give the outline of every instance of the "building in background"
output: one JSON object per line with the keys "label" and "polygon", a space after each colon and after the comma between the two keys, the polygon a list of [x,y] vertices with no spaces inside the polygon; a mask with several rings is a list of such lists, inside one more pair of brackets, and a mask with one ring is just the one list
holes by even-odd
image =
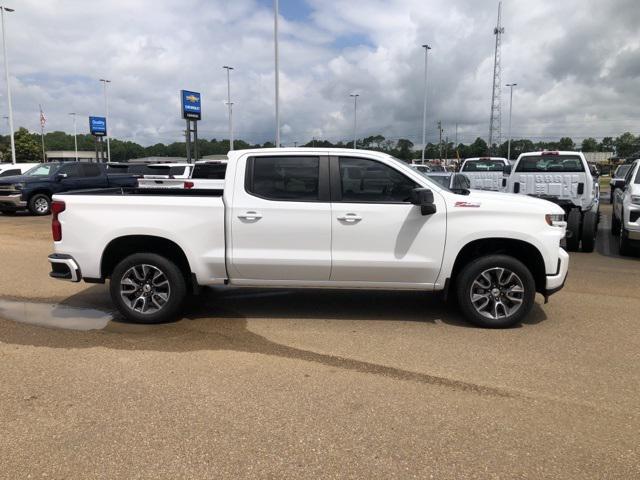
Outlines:
{"label": "building in background", "polygon": [[[46,162],[67,161],[76,161],[76,152],[73,150],[69,150],[65,151],[46,151]],[[79,161],[96,161],[96,155],[95,151],[78,151],[77,153]]]}

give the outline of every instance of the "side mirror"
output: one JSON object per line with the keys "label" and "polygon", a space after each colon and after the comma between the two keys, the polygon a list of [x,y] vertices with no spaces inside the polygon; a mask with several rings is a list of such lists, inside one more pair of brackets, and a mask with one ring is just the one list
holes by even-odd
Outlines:
{"label": "side mirror", "polygon": [[508,175],[510,175],[512,172],[512,165],[508,164],[510,165],[505,165],[503,168],[503,174]]}
{"label": "side mirror", "polygon": [[624,179],[620,179],[615,182],[616,189],[617,188],[624,190],[626,189],[626,180]]}
{"label": "side mirror", "polygon": [[469,190],[471,186],[469,178],[463,174],[457,173],[453,175],[452,188],[456,190]]}
{"label": "side mirror", "polygon": [[411,191],[410,202],[414,205],[421,206],[421,215],[430,215],[436,213],[436,206],[434,203],[434,197],[433,193],[430,189],[424,188],[416,188]]}
{"label": "side mirror", "polygon": [[64,173],[57,173],[54,178],[56,182],[59,182],[68,177],[68,175]]}

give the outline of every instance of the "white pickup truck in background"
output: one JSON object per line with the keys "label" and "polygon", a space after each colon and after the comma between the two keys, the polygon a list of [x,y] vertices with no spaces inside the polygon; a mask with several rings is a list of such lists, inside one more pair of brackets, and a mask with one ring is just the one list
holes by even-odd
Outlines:
{"label": "white pickup truck in background", "polygon": [[107,189],[54,196],[52,226],[55,253],[49,256],[52,277],[72,281],[103,282],[109,278],[111,298],[123,315],[136,322],[153,323],[178,317],[187,292],[200,286],[225,284],[254,287],[399,289],[454,293],[465,318],[482,327],[507,327],[522,321],[533,307],[536,291],[546,297],[563,287],[568,268],[569,256],[559,245],[565,234],[564,211],[555,204],[530,197],[489,192],[453,192],[420,174],[407,164],[384,153],[346,149],[295,148],[230,151],[224,190],[176,189]]}
{"label": "white pickup truck in background", "polygon": [[507,186],[507,181],[511,171],[511,164],[506,158],[498,157],[484,157],[482,158],[468,158],[463,162],[460,172],[466,175],[470,179],[472,189],[495,191],[505,191]]}

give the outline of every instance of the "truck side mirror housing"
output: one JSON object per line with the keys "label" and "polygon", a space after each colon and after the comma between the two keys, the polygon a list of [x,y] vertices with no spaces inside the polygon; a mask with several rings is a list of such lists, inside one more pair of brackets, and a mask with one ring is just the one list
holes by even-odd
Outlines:
{"label": "truck side mirror housing", "polygon": [[66,178],[67,178],[67,174],[63,173],[59,173],[54,176],[54,180],[57,182],[59,182]]}
{"label": "truck side mirror housing", "polygon": [[510,175],[512,172],[512,165],[505,165],[503,168],[503,174],[508,175]]}
{"label": "truck side mirror housing", "polygon": [[436,206],[434,203],[434,197],[433,193],[430,189],[424,188],[416,188],[411,191],[410,202],[414,205],[421,207],[421,214],[427,216],[436,213]]}

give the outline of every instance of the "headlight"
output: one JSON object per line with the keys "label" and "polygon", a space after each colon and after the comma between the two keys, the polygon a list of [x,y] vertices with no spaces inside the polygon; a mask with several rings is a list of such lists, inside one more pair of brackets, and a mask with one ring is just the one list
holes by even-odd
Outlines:
{"label": "headlight", "polygon": [[12,184],[13,189],[20,191],[21,190],[25,187],[25,184],[23,183]]}
{"label": "headlight", "polygon": [[640,195],[632,195],[631,198],[631,203],[636,205],[640,205]]}
{"label": "headlight", "polygon": [[545,217],[546,222],[549,226],[562,227],[566,227],[565,216],[564,214],[546,214]]}

